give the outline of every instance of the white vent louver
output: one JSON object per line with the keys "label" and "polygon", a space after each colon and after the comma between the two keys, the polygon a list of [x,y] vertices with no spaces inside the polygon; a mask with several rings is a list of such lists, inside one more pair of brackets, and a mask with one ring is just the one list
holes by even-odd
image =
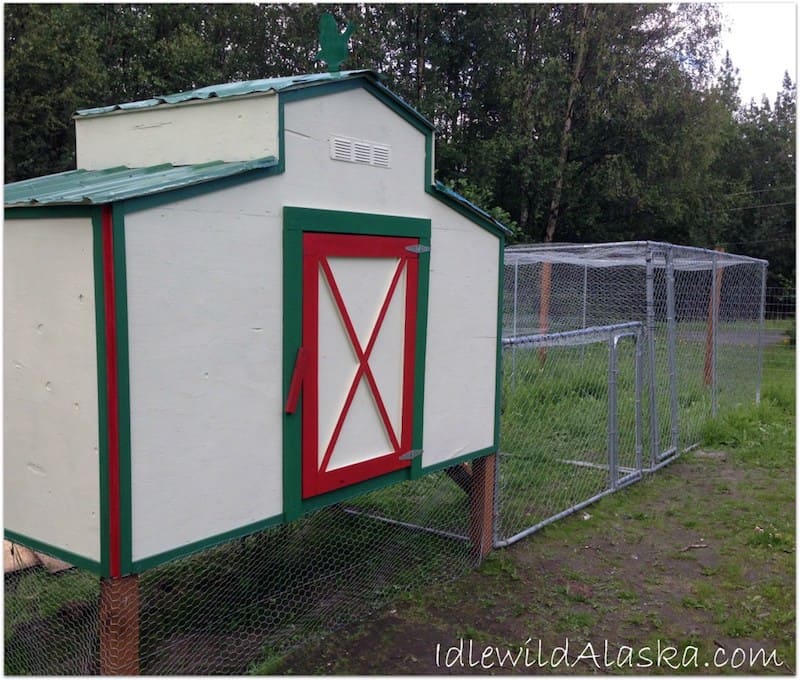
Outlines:
{"label": "white vent louver", "polygon": [[335,160],[386,168],[390,168],[391,158],[391,146],[339,136],[331,137],[331,158]]}

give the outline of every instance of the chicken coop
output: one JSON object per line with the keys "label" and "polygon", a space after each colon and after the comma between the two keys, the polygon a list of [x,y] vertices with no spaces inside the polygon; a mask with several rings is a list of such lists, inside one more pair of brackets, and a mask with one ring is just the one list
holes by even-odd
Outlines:
{"label": "chicken coop", "polygon": [[489,456],[497,450],[504,227],[468,201],[433,179],[433,125],[379,82],[372,71],[349,71],[224,84],[138,102],[81,110],[75,114],[77,170],[6,185],[4,253],[5,431],[5,537],[115,581],[218,543],[297,518],[313,510],[371,490]]}

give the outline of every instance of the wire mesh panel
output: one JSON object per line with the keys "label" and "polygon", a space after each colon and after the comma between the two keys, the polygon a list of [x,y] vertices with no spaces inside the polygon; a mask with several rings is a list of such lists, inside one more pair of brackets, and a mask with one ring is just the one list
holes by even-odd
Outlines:
{"label": "wire mesh panel", "polygon": [[702,424],[712,415],[712,367],[711,360],[713,343],[712,306],[713,275],[711,268],[703,270],[677,271],[675,275],[678,372],[679,418],[682,446],[690,445],[698,440]]}
{"label": "wire mesh panel", "polygon": [[304,518],[151,570],[141,576],[141,668],[145,674],[238,674],[257,669],[290,647],[358,619],[419,584],[454,578],[476,563],[465,536],[468,532],[468,503],[466,495],[442,472],[418,480],[396,485],[314,513]]}
{"label": "wire mesh panel", "polygon": [[[647,432],[643,452],[651,468],[668,461],[698,441],[702,423],[719,409],[758,397],[763,343],[771,336],[763,330],[765,261],[708,250],[654,242],[632,242],[607,244],[519,246],[506,249],[504,337],[518,337],[532,333],[563,332],[593,326],[638,321],[645,325],[645,382],[643,398]],[[507,359],[515,368],[519,350],[512,349]]]}
{"label": "wire mesh panel", "polygon": [[[468,540],[469,503],[467,495],[443,471],[367,494],[346,503],[321,509],[296,521],[218,545],[146,571],[138,577],[139,634],[138,667],[142,674],[174,675],[241,674],[251,671],[269,672],[269,663],[288,649],[366,615],[396,599],[400,593],[422,585],[456,578],[478,562]],[[100,673],[99,577],[73,568],[55,575],[40,569],[7,575],[5,587],[5,672],[10,674],[87,675]]]}
{"label": "wire mesh panel", "polygon": [[99,673],[99,648],[98,627],[100,580],[88,571],[73,568],[52,573],[40,562],[32,566],[18,565],[21,569],[5,574],[4,601],[4,671],[6,675],[89,675]]}
{"label": "wire mesh panel", "polygon": [[715,331],[715,348],[717,399],[717,408],[722,411],[751,401],[760,388],[761,363],[763,346],[767,343],[782,342],[783,338],[780,334],[767,334],[764,325],[764,306],[762,282],[762,271],[750,265],[744,264],[722,268],[719,274],[720,299]]}
{"label": "wire mesh panel", "polygon": [[[521,337],[504,340],[504,369],[500,449],[497,466],[495,545],[506,545],[622,486],[641,477],[642,467],[642,419],[641,324],[625,324],[570,332]],[[516,365],[506,359],[515,351]]]}

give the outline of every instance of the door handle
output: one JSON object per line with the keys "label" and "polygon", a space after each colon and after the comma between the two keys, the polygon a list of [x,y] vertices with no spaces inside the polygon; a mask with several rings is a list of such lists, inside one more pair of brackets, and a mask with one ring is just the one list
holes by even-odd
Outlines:
{"label": "door handle", "polygon": [[292,414],[296,411],[300,391],[305,371],[305,366],[306,362],[304,349],[301,345],[297,352],[294,368],[291,379],[285,407],[285,413]]}

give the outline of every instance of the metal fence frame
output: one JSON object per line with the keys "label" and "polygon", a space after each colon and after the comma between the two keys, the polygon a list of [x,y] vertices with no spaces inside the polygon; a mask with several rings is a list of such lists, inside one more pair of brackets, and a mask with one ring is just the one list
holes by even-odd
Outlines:
{"label": "metal fence frame", "polygon": [[[584,346],[600,343],[607,343],[609,351],[607,375],[608,396],[607,401],[607,466],[602,466],[609,471],[607,488],[506,538],[500,537],[500,517],[503,492],[500,487],[502,452],[496,457],[495,491],[494,496],[495,509],[494,536],[493,544],[495,548],[506,547],[556,521],[584,508],[602,498],[641,479],[645,470],[643,466],[643,423],[642,400],[643,378],[643,346],[644,330],[640,321],[556,333],[504,338],[502,342],[504,348],[511,348],[514,359],[519,346],[529,350],[571,346]],[[617,395],[618,349],[620,339],[632,337],[635,343],[634,362],[635,466],[627,468],[620,467],[618,458],[619,444],[619,419]],[[512,380],[517,362],[513,361]],[[587,466],[598,467],[592,464],[582,463]]]}
{"label": "metal fence frame", "polygon": [[[650,241],[634,241],[596,244],[546,244],[511,246],[505,250],[505,267],[513,266],[513,283],[509,285],[509,275],[506,271],[506,295],[511,294],[511,323],[504,323],[504,336],[514,338],[518,335],[519,265],[542,263],[583,265],[582,304],[580,327],[586,327],[589,308],[588,273],[592,268],[637,267],[644,269],[646,304],[640,319],[645,325],[649,427],[650,431],[650,466],[655,467],[696,446],[697,440],[681,441],[681,427],[678,407],[680,380],[677,369],[676,272],[711,272],[709,310],[711,406],[709,415],[713,417],[718,414],[720,389],[718,370],[720,310],[720,289],[722,273],[726,268],[744,265],[756,268],[759,273],[759,289],[758,330],[755,389],[754,400],[760,402],[762,373],[767,261],[759,259],[700,248]],[[656,345],[658,334],[656,319],[658,306],[665,306],[669,417],[669,444],[662,447],[658,408],[659,399],[657,388],[659,384]],[[664,274],[663,300],[656,290],[656,276]],[[608,319],[605,323],[622,323],[638,319],[632,317]],[[566,328],[580,328],[575,322]]]}

